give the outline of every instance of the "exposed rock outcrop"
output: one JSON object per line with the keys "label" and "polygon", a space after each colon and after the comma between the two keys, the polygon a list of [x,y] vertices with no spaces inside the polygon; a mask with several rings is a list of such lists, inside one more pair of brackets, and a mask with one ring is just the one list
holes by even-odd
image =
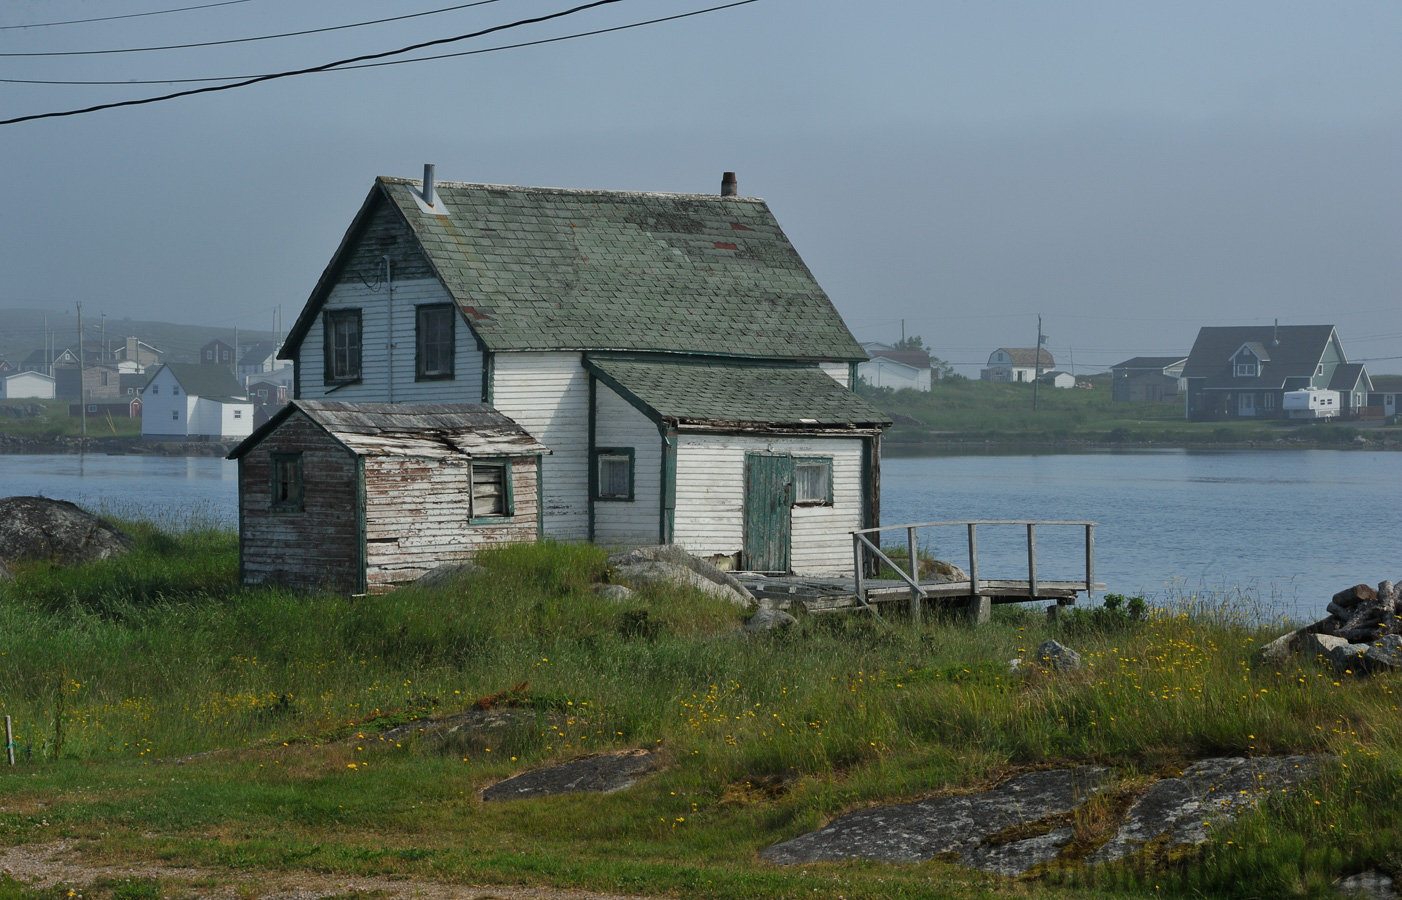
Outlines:
{"label": "exposed rock outcrop", "polygon": [[489,787],[482,792],[484,802],[513,800],[582,792],[609,793],[630,787],[642,777],[658,767],[658,757],[646,750],[633,750],[585,757],[514,776]]}
{"label": "exposed rock outcrop", "polygon": [[22,560],[52,559],[75,565],[124,555],[130,551],[134,543],[130,537],[102,519],[83,510],[70,502],[39,497],[21,497],[0,498],[0,558],[11,563]]}
{"label": "exposed rock outcrop", "polygon": [[607,559],[611,582],[638,589],[650,584],[663,583],[687,585],[712,596],[730,601],[742,606],[749,606],[755,603],[753,595],[734,577],[706,561],[693,556],[677,545],[657,545],[612,555]]}

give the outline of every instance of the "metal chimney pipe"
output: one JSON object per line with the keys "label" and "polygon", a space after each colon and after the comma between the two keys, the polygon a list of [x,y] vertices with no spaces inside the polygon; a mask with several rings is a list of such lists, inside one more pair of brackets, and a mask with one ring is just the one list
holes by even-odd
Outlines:
{"label": "metal chimney pipe", "polygon": [[738,196],[738,185],[735,172],[724,172],[722,178],[720,195],[724,197],[733,197]]}
{"label": "metal chimney pipe", "polygon": [[436,201],[434,185],[435,164],[425,164],[423,178],[422,195],[425,203],[431,207],[436,205]]}

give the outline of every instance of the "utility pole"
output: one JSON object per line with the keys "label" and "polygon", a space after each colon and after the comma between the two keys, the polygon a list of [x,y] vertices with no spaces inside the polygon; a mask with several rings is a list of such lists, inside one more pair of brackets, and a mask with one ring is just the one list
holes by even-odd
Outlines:
{"label": "utility pole", "polygon": [[83,351],[83,332],[81,302],[77,302],[78,342],[79,382],[81,429],[81,434],[85,439],[87,435],[86,420],[85,362],[85,355]]}
{"label": "utility pole", "polygon": [[236,380],[238,379],[239,344],[239,328],[235,325],[233,362],[233,366],[232,370]]}
{"label": "utility pole", "polygon": [[43,362],[44,366],[43,373],[53,378],[51,359],[50,342],[48,326],[48,317],[46,312],[43,318],[44,324]]}
{"label": "utility pole", "polygon": [[101,328],[100,351],[99,364],[106,364],[108,356],[107,351],[107,344],[105,334],[105,312],[100,314]]}
{"label": "utility pole", "polygon": [[1038,319],[1038,330],[1037,341],[1034,351],[1035,367],[1033,405],[1033,411],[1037,411],[1038,401],[1038,390],[1041,373],[1040,357],[1041,347],[1043,339],[1042,334],[1042,318],[1039,314]]}

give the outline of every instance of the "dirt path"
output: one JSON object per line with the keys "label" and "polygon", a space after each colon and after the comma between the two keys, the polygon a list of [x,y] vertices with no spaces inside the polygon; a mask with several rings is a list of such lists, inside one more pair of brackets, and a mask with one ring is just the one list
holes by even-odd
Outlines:
{"label": "dirt path", "polygon": [[404,878],[337,876],[308,873],[224,871],[190,867],[186,868],[141,863],[132,866],[99,864],[83,860],[65,840],[50,843],[22,845],[0,852],[0,871],[34,887],[48,887],[58,883],[78,887],[103,879],[141,878],[156,879],[178,896],[210,900],[309,900],[365,892],[383,900],[571,900],[640,900],[635,896],[517,886],[458,885]]}

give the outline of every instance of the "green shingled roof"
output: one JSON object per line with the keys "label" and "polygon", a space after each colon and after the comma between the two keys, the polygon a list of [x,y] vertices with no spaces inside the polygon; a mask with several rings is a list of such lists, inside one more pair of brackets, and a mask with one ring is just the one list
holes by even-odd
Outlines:
{"label": "green shingled roof", "polygon": [[376,185],[405,217],[432,267],[463,310],[489,350],[613,350],[792,359],[864,360],[866,356],[762,200],[704,195],[511,187],[438,182],[435,195],[446,216],[427,213],[419,201],[420,182],[380,177]]}
{"label": "green shingled roof", "polygon": [[749,364],[711,360],[645,360],[589,354],[585,365],[611,387],[641,402],[662,419],[701,424],[730,423],[804,426],[883,426],[891,424],[887,416],[814,366]]}
{"label": "green shingled roof", "polygon": [[169,370],[187,394],[212,400],[247,400],[246,392],[239,383],[227,366],[195,364],[167,363],[162,366]]}

